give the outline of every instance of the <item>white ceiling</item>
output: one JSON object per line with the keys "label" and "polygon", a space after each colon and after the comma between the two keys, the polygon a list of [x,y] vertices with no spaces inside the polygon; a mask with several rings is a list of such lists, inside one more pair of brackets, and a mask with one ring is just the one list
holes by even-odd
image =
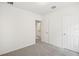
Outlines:
{"label": "white ceiling", "polygon": [[51,3],[47,3],[39,2],[41,3],[37,2],[16,2],[15,4],[14,2],[14,7],[16,7],[26,10],[28,10],[41,15],[44,15],[54,10],[51,9],[51,5],[52,6],[54,5]]}
{"label": "white ceiling", "polygon": [[[53,12],[54,10],[58,10],[58,9],[66,6],[75,5],[79,5],[79,3],[77,2],[14,2],[13,6],[19,8],[26,10],[28,10],[38,14],[43,15]],[[53,9],[51,8],[52,6],[56,6],[57,7]]]}

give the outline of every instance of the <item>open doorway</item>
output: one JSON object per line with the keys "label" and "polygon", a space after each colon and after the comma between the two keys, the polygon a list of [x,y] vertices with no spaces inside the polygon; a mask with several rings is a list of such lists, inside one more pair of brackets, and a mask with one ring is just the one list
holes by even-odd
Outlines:
{"label": "open doorway", "polygon": [[36,19],[35,24],[36,28],[35,26],[36,32],[36,43],[39,43],[41,40],[41,21],[37,20]]}

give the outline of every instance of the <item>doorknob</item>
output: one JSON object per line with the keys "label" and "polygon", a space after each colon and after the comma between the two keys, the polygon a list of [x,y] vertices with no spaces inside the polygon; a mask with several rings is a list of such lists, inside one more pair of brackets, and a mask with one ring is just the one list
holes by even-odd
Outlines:
{"label": "doorknob", "polygon": [[64,33],[64,37],[66,34],[67,33]]}

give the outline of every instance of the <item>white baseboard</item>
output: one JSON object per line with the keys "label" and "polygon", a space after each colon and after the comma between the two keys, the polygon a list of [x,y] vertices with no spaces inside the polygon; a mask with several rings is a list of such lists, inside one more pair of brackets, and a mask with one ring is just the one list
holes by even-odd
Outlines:
{"label": "white baseboard", "polygon": [[35,42],[31,42],[26,45],[19,47],[16,48],[12,50],[4,51],[0,52],[0,55],[6,54],[7,53],[12,52],[16,50],[23,49],[21,48],[27,47],[31,45],[35,44]]}

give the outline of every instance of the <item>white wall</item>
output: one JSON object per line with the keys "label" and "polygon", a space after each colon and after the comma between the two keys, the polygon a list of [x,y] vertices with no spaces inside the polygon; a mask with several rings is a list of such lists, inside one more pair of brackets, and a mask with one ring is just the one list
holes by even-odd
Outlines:
{"label": "white wall", "polygon": [[[48,33],[48,36],[49,36],[48,43],[52,44],[52,45],[58,46],[58,47],[64,48],[64,45],[63,45],[64,43],[63,43],[64,38],[63,37],[64,37],[64,31],[65,31],[65,28],[64,27],[65,24],[64,23],[65,23],[65,21],[66,21],[66,25],[67,23],[67,22],[69,27],[71,27],[72,26],[72,28],[71,29],[75,26],[79,27],[79,6],[78,5],[68,5],[66,6],[67,5],[63,6],[63,7],[57,10],[54,11],[54,12],[52,12],[51,13],[43,17],[45,20],[48,20],[48,23],[47,23],[43,21],[43,23],[48,24],[49,23],[49,26],[48,27],[49,27],[49,33]],[[76,33],[72,33],[78,36],[76,37],[75,38],[72,35],[70,39],[71,39],[71,42],[73,41],[74,44],[73,44],[73,48],[70,48],[72,50],[79,52],[79,28],[76,29],[75,31],[77,30],[77,34]],[[43,40],[44,42],[47,42],[46,39]],[[69,43],[66,40],[65,43]],[[45,28],[45,26],[42,28],[47,29],[47,28]],[[43,34],[46,35],[45,31]],[[71,28],[68,28],[66,30]],[[73,26],[71,24],[73,24]],[[68,34],[68,32],[66,32]],[[71,46],[68,46],[71,47]],[[64,20],[66,20],[64,21]],[[70,44],[71,45],[71,43]],[[67,16],[67,17],[66,16]],[[65,18],[66,17],[66,18]],[[72,31],[73,32],[73,31]],[[44,37],[44,36],[43,36]],[[74,39],[73,38],[74,38]],[[67,39],[68,40],[68,39]],[[67,47],[66,47],[67,48]]]}
{"label": "white wall", "polygon": [[31,12],[22,10],[23,9],[19,9],[8,5],[1,5],[0,8],[0,55],[11,51],[25,47],[30,45],[35,44],[35,20],[41,20],[40,16]]}

